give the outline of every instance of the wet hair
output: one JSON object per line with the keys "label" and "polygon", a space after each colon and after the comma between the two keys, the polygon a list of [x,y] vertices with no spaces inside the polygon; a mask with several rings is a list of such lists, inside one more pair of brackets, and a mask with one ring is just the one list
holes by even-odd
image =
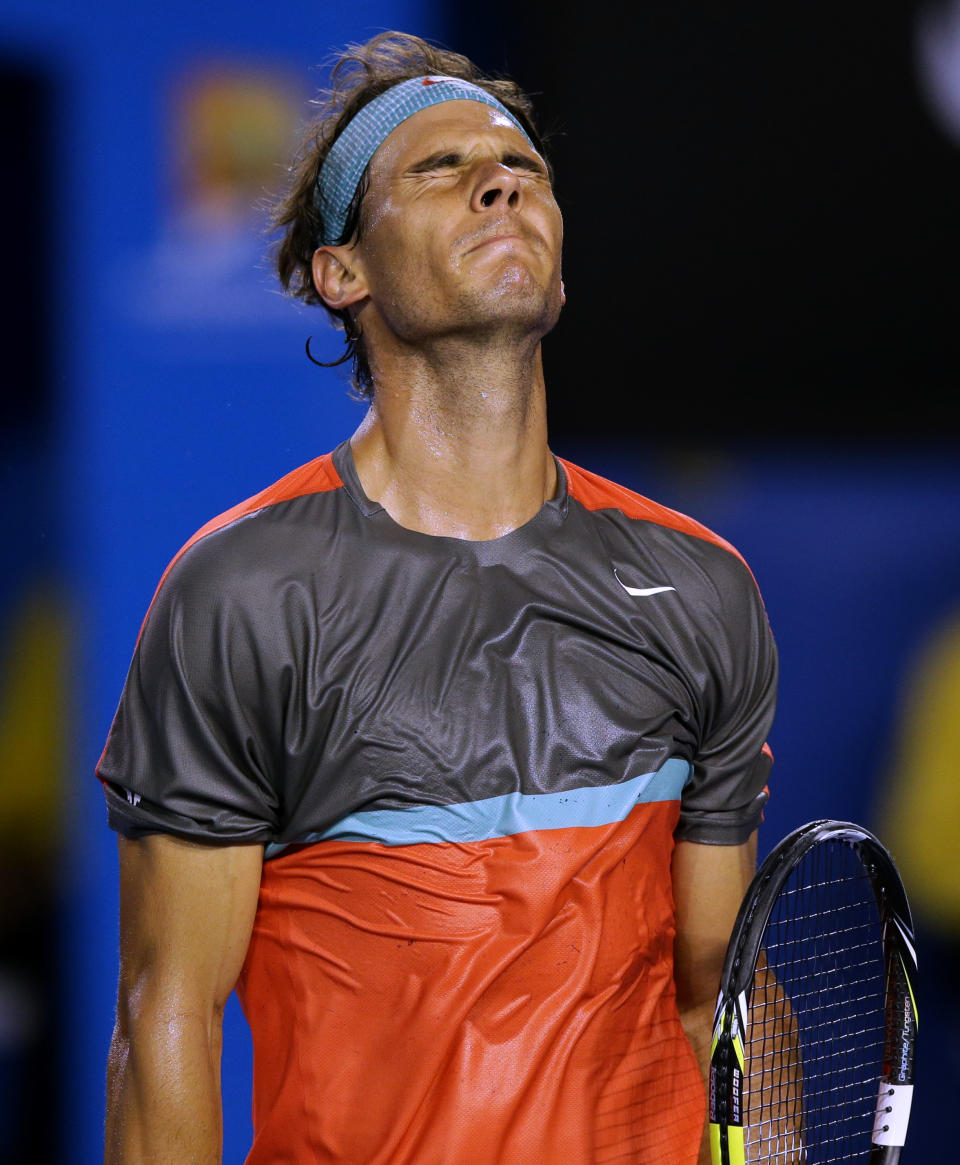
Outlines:
{"label": "wet hair", "polygon": [[[536,127],[531,99],[510,79],[486,75],[465,56],[434,45],[417,36],[389,30],[362,44],[349,45],[331,68],[329,87],[316,98],[317,113],[309,124],[289,170],[290,178],[287,190],[272,207],[271,228],[281,234],[272,257],[283,289],[308,304],[321,304],[345,334],[346,352],[328,367],[353,361],[353,391],[362,399],[373,398],[373,382],[362,335],[349,311],[327,308],[315,288],[312,275],[312,257],[325,233],[323,219],[315,198],[318,175],[332,144],[360,109],[389,88],[405,80],[426,75],[448,75],[469,81],[493,95],[515,116],[545,160],[544,144]],[[362,205],[370,181],[366,171],[359,182],[349,209],[345,228],[337,243],[357,243],[363,235]]]}

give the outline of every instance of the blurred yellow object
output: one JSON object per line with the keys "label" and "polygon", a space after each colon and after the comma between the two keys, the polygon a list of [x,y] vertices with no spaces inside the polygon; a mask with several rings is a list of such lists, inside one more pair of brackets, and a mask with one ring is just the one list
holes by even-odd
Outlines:
{"label": "blurred yellow object", "polygon": [[896,756],[878,826],[899,867],[913,907],[918,916],[944,934],[960,934],[960,876],[958,872],[958,848],[960,844],[960,614],[956,615],[927,642],[910,674],[896,748]]}
{"label": "blurred yellow object", "polygon": [[298,131],[302,95],[285,74],[211,61],[195,65],[180,80],[171,122],[174,171],[181,212],[208,220],[222,220],[225,226],[237,219],[247,220],[259,202],[276,191],[286,177],[284,163]]}
{"label": "blurred yellow object", "polygon": [[27,596],[8,623],[0,655],[0,842],[6,849],[37,854],[51,852],[59,842],[63,823],[60,810],[64,769],[67,705],[67,636],[64,606],[48,588],[40,588]]}

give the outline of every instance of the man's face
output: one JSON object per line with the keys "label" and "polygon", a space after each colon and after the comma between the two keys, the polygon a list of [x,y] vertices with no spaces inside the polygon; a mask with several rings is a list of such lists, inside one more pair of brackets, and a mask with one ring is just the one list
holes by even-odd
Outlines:
{"label": "man's face", "polygon": [[395,335],[411,343],[446,334],[498,331],[540,337],[554,326],[563,300],[560,276],[562,220],[543,159],[507,117],[495,109],[471,100],[456,100],[422,110],[399,125],[380,146],[370,162],[368,191],[363,203],[361,239],[351,253],[369,288],[369,305]]}

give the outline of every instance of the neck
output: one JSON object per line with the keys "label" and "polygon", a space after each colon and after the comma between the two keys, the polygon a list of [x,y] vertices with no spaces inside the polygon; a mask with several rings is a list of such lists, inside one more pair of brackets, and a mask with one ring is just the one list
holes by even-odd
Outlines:
{"label": "neck", "polygon": [[556,490],[556,467],[547,444],[545,393],[539,345],[505,359],[505,352],[476,354],[449,344],[444,352],[423,351],[374,365],[375,397],[368,414],[351,440],[358,475],[368,496],[383,506],[399,525],[431,534],[477,540],[496,538],[527,522]]}

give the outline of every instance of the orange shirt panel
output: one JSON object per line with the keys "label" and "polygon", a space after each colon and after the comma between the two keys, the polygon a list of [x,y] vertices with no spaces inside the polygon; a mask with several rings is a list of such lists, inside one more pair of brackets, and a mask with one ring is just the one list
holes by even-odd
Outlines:
{"label": "orange shirt panel", "polygon": [[[696,1062],[677,1019],[672,969],[673,919],[670,868],[677,803],[639,805],[625,821],[608,826],[538,831],[474,843],[398,846],[337,842],[315,844],[266,863],[253,939],[238,990],[253,1033],[255,1050],[254,1112],[255,1140],[247,1165],[282,1161],[356,1165],[591,1165],[622,1161],[695,1165],[704,1114],[704,1094]],[[300,1129],[297,1156],[289,1156],[290,1131]]]}

